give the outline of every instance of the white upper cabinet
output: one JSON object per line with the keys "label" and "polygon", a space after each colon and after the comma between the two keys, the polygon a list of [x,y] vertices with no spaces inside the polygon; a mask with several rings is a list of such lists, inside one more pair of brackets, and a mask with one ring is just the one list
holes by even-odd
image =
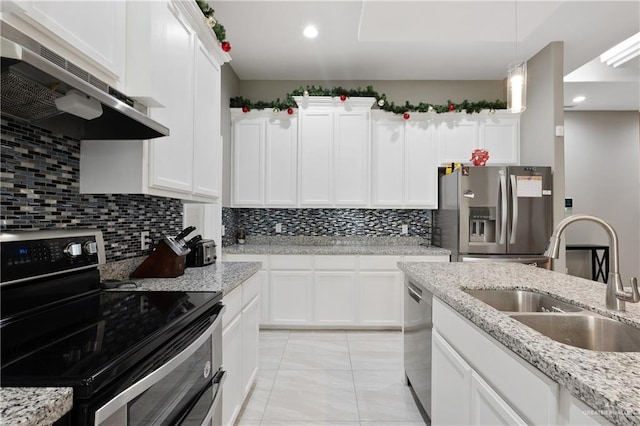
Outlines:
{"label": "white upper cabinet", "polygon": [[149,107],[149,116],[170,128],[170,135],[148,141],[81,141],[80,187],[81,193],[142,193],[194,201],[211,201],[220,196],[222,173],[222,145],[220,126],[220,65],[230,59],[220,48],[214,34],[204,21],[202,13],[195,2],[187,2],[166,0],[150,2],[127,2],[127,90],[139,101]]}
{"label": "white upper cabinet", "polygon": [[124,88],[125,62],[125,33],[126,1],[96,1],[79,3],[74,1],[63,1],[3,0],[1,6],[3,24],[7,23],[74,64],[97,77],[106,83],[120,90]]}
{"label": "white upper cabinet", "polygon": [[369,182],[369,155],[370,137],[369,128],[371,107],[375,98],[350,98],[343,102],[336,98],[319,96],[305,98],[299,97],[295,98],[299,106],[299,202],[300,207],[364,207],[368,206]]}
{"label": "white upper cabinet", "polygon": [[296,207],[297,143],[297,117],[281,113],[277,115],[266,111],[254,111],[243,114],[240,109],[233,109],[232,114],[232,159],[233,163],[232,184],[232,205],[238,207]]}
{"label": "white upper cabinet", "polygon": [[372,206],[392,208],[437,208],[437,171],[438,161],[435,129],[425,117],[413,117],[409,120],[405,120],[400,116],[380,111],[374,111],[372,123]]}
{"label": "white upper cabinet", "polygon": [[479,148],[488,150],[490,158],[486,165],[519,165],[520,142],[519,115],[500,111],[491,112],[484,111],[474,114],[459,113],[445,116],[438,127],[440,158],[439,164],[455,162],[469,164],[472,151]]}

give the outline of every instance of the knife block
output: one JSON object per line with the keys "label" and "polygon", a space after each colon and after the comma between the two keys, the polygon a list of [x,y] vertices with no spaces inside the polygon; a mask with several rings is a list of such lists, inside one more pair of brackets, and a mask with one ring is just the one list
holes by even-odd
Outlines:
{"label": "knife block", "polygon": [[136,269],[130,276],[132,278],[174,278],[184,274],[186,259],[186,255],[177,255],[171,247],[162,239],[157,247]]}

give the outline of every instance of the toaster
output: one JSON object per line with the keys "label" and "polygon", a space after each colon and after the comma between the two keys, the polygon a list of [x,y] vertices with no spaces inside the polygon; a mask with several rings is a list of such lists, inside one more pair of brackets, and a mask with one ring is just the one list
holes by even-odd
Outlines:
{"label": "toaster", "polygon": [[186,267],[199,267],[209,265],[215,263],[216,259],[216,245],[214,240],[200,240],[191,248],[191,252],[187,254],[186,263]]}

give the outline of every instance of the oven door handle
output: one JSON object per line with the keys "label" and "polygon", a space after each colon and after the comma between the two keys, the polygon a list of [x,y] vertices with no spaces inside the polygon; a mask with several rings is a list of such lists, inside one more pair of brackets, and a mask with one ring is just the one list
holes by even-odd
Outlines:
{"label": "oven door handle", "polygon": [[[177,421],[173,422],[173,424],[180,425],[194,425],[199,423],[203,426],[210,426],[212,420],[217,408],[221,402],[222,392],[222,386],[226,378],[226,372],[220,369],[212,378],[205,388],[203,390],[193,401]],[[207,405],[206,415],[202,418],[197,413],[193,417],[191,415],[195,409],[200,407],[204,402],[205,404],[207,400],[210,401]],[[212,394],[214,398],[210,398]]]}
{"label": "oven door handle", "polygon": [[222,317],[227,306],[223,306],[214,320],[205,332],[204,332],[186,348],[159,368],[138,381],[113,398],[95,412],[95,425],[99,425],[138,396],[171,373],[178,366],[194,354],[199,347],[211,336],[217,327],[221,327]]}

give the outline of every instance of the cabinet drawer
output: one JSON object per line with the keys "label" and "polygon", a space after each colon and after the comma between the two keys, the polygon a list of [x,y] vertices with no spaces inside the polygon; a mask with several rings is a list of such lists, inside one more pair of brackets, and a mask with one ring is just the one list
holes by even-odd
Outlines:
{"label": "cabinet drawer", "polygon": [[332,271],[337,270],[347,270],[354,271],[356,268],[356,256],[346,256],[320,255],[315,257],[315,269],[318,270]]}
{"label": "cabinet drawer", "polygon": [[313,264],[313,260],[312,256],[306,255],[272,255],[270,259],[270,266],[271,270],[305,270],[309,271],[312,270]]}
{"label": "cabinet drawer", "polygon": [[374,271],[378,270],[393,271],[398,271],[397,264],[402,258],[399,256],[370,255],[372,256],[359,256],[359,266],[361,270],[367,270]]}
{"label": "cabinet drawer", "polygon": [[242,306],[242,286],[238,286],[233,290],[229,293],[224,295],[222,302],[227,307],[223,315],[222,323],[223,329],[232,322],[234,318],[240,314]]}
{"label": "cabinet drawer", "polygon": [[242,306],[244,307],[251,302],[251,300],[260,294],[261,288],[261,278],[258,274],[254,274],[245,281],[242,285]]}
{"label": "cabinet drawer", "polygon": [[262,266],[261,269],[267,269],[268,261],[268,255],[240,254],[223,254],[224,261],[233,262],[262,262]]}

